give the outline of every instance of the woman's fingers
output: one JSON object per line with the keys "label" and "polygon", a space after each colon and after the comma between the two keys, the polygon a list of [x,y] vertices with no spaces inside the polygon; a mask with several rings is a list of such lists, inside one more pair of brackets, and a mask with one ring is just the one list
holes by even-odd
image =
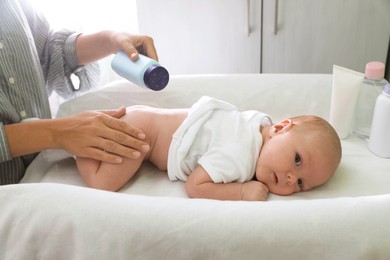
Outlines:
{"label": "woman's fingers", "polygon": [[130,124],[115,117],[121,117],[125,114],[126,110],[122,107],[121,109],[109,111],[89,111],[80,113],[60,120],[61,126],[57,129],[61,129],[58,133],[57,140],[63,144],[59,145],[72,154],[82,157],[86,157],[111,163],[120,163],[123,157],[134,159],[139,158],[141,154],[149,151],[149,144],[145,142],[146,136],[141,130]]}
{"label": "woman's fingers", "polygon": [[[107,118],[106,124],[111,128],[119,131],[138,139],[143,140],[144,140],[146,136],[145,135],[142,131],[134,126],[129,124],[124,121],[120,120],[116,120],[122,117],[126,112],[126,108],[122,107],[117,110],[102,111],[98,111],[110,116],[112,116]],[[118,139],[120,142],[120,140],[125,137],[118,135]]]}

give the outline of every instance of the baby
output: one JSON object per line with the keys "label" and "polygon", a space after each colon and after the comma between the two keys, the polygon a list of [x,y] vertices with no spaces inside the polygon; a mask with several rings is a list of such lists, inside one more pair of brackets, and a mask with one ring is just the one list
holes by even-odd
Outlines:
{"label": "baby", "polygon": [[142,106],[130,106],[122,119],[136,126],[146,134],[150,148],[148,152],[141,155],[139,159],[126,159],[120,164],[111,164],[87,158],[76,158],[79,171],[86,184],[90,187],[114,191],[118,190],[130,180],[145,160],[151,161],[158,169],[168,172],[169,180],[181,180],[186,182],[185,187],[187,194],[191,197],[224,200],[237,200],[260,201],[266,200],[269,192],[280,195],[287,195],[297,192],[310,190],[327,182],[333,175],[341,160],[341,144],[336,132],[328,122],[316,116],[302,116],[286,119],[273,125],[268,115],[253,110],[241,112],[233,105],[211,97],[203,97],[189,109],[164,109]]}

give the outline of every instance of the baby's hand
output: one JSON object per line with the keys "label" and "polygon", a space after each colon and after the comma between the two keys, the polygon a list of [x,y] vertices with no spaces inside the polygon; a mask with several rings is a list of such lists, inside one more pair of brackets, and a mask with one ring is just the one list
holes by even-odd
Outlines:
{"label": "baby's hand", "polygon": [[265,201],[267,198],[269,190],[268,190],[267,186],[262,183],[263,182],[255,181],[250,181],[243,184],[243,188],[242,199],[248,201]]}

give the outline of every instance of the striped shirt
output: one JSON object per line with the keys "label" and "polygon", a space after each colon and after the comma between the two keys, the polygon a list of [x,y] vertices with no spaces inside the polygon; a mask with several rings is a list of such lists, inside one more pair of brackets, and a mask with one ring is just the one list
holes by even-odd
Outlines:
{"label": "striped shirt", "polygon": [[52,31],[44,16],[31,7],[28,0],[0,0],[0,7],[0,142],[0,184],[9,184],[19,182],[31,161],[35,158],[36,154],[12,158],[3,125],[17,123],[29,118],[51,118],[48,96],[54,91],[64,98],[76,97],[78,94],[70,79],[72,72],[80,78],[79,90],[87,90],[96,85],[98,79],[99,71],[96,64],[84,66],[79,66],[76,54],[75,42],[78,34],[70,30]]}

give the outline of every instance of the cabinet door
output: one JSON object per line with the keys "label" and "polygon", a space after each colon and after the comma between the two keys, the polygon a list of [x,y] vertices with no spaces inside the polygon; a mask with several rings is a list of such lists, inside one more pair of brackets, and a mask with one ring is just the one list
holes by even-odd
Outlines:
{"label": "cabinet door", "polygon": [[[390,25],[390,0],[378,0],[372,1],[362,0],[263,0],[263,27],[262,72],[293,73],[332,73],[333,63],[363,72],[367,62],[376,60],[386,62],[387,52],[389,47]],[[275,6],[278,1],[277,17],[275,15]],[[277,29],[275,33],[275,23]]]}
{"label": "cabinet door", "polygon": [[158,53],[161,64],[165,66],[171,74],[231,73],[260,73],[260,52],[261,2],[256,0],[137,0],[138,11],[139,33],[149,35],[153,37]]}

